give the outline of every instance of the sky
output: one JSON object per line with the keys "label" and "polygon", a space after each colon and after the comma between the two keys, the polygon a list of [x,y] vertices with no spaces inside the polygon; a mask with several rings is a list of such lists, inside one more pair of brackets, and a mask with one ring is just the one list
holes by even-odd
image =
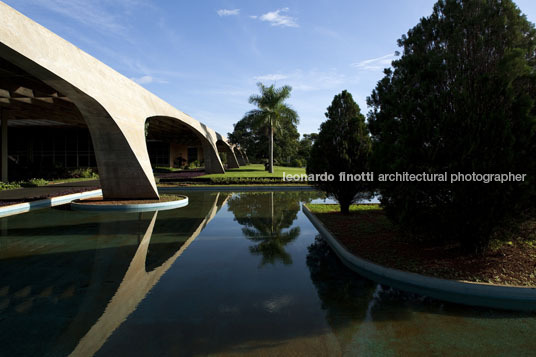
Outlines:
{"label": "sky", "polygon": [[[383,76],[383,68],[389,67],[397,48],[396,41],[423,17],[431,14],[435,0],[291,0],[221,1],[152,0],[3,0],[9,5],[144,87],[179,109],[224,135],[233,131],[233,124],[240,120],[246,112],[254,108],[248,101],[249,96],[258,93],[257,82],[277,86],[290,85],[293,89],[288,103],[297,111],[300,118],[298,129],[301,134],[317,132],[326,110],[335,95],[346,89],[353,95],[363,114],[367,113],[366,99]],[[536,0],[517,0],[516,4],[531,22],[536,22]]]}

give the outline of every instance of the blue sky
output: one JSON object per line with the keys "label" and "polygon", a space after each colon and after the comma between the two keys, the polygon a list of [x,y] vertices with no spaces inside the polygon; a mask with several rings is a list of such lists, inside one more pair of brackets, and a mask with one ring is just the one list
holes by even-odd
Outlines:
{"label": "blue sky", "polygon": [[[294,88],[289,102],[300,115],[299,133],[317,132],[321,122],[325,120],[324,113],[334,95],[345,89],[351,92],[365,115],[367,111],[366,99],[382,75],[382,69],[388,66],[397,47],[396,40],[423,17],[431,13],[435,0],[377,0],[373,1],[357,0],[282,1],[270,0],[245,1],[99,0],[3,0],[8,4],[146,88],[181,110],[225,135],[233,129],[232,125],[242,118],[245,112],[253,108],[248,102],[249,95],[259,92],[255,84],[260,81],[266,84],[290,85]],[[536,0],[517,0],[517,4],[532,22],[536,22]]]}

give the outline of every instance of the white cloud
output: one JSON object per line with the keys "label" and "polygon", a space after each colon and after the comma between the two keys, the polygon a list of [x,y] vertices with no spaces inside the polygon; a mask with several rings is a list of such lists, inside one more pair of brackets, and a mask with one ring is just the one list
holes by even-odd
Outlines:
{"label": "white cloud", "polygon": [[250,15],[249,17],[252,19],[256,19],[259,17],[256,15]]}
{"label": "white cloud", "polygon": [[234,16],[239,15],[240,9],[221,9],[217,11],[217,13],[220,17],[227,16]]}
{"label": "white cloud", "polygon": [[101,6],[97,2],[80,0],[38,0],[33,3],[49,10],[70,18],[80,23],[94,27],[92,28],[100,29],[104,31],[110,31],[116,33],[121,33],[125,31],[125,27],[121,24],[119,19],[105,8]]}
{"label": "white cloud", "polygon": [[364,60],[351,65],[359,69],[371,71],[382,70],[391,66],[391,62],[396,59],[395,54],[388,54],[381,57],[370,59]]}
{"label": "white cloud", "polygon": [[293,298],[290,296],[279,296],[281,297],[277,297],[264,301],[262,304],[263,306],[268,312],[273,313],[277,312],[287,307],[293,303]]}
{"label": "white cloud", "polygon": [[322,70],[313,69],[311,70],[305,71],[298,69],[285,74],[279,73],[269,74],[253,77],[257,81],[272,81],[285,80],[284,84],[288,84],[296,91],[306,92],[326,90],[337,90],[350,80],[346,76],[340,73],[336,69]]}
{"label": "white cloud", "polygon": [[168,82],[154,77],[150,75],[145,75],[140,77],[135,77],[131,78],[132,80],[141,85],[143,84],[156,83],[166,83]]}
{"label": "white cloud", "polygon": [[144,76],[137,78],[130,78],[139,84],[144,84],[151,83],[155,80],[154,79],[153,77],[148,75],[144,75]]}
{"label": "white cloud", "polygon": [[285,15],[281,14],[281,12],[288,12],[290,8],[283,8],[261,15],[258,19],[262,21],[270,22],[272,26],[293,27],[300,27],[297,23],[295,18]]}
{"label": "white cloud", "polygon": [[280,74],[265,74],[267,75],[258,76],[254,77],[255,80],[262,81],[275,81],[284,79],[288,78],[288,76]]}

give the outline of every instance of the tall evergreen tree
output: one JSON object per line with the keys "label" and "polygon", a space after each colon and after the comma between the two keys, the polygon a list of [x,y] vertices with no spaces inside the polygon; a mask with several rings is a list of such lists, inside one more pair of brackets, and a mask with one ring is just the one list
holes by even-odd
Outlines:
{"label": "tall evergreen tree", "polygon": [[535,30],[511,0],[440,0],[435,4],[432,14],[422,20],[397,42],[403,50],[401,58],[393,62],[393,69],[388,69],[367,101],[372,110],[369,114],[369,127],[373,138],[376,170],[384,172],[471,173],[528,173],[530,182],[522,183],[465,183],[389,182],[381,186],[382,203],[391,217],[403,225],[431,236],[457,238],[468,248],[478,250],[484,247],[494,227],[507,212],[515,212],[534,189],[535,125],[534,107],[535,91]]}
{"label": "tall evergreen tree", "polygon": [[315,181],[314,184],[329,195],[334,196],[339,203],[343,214],[349,214],[349,206],[359,198],[369,195],[371,185],[365,181],[356,181],[340,180],[339,172],[353,175],[368,171],[368,164],[371,151],[371,143],[364,116],[350,93],[345,90],[335,96],[325,115],[328,120],[322,123],[317,137],[313,145],[307,165],[307,174],[321,174],[325,172],[334,176],[335,181]]}

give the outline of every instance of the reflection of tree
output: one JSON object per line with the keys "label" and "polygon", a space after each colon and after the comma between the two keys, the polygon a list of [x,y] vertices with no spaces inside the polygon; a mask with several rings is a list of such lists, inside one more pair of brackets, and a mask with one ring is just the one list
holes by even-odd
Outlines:
{"label": "reflection of tree", "polygon": [[273,264],[278,260],[287,265],[292,264],[292,257],[285,251],[284,246],[296,239],[300,233],[300,227],[295,227],[285,232],[278,230],[268,232],[268,235],[264,232],[248,228],[243,228],[242,230],[244,235],[249,239],[257,244],[249,248],[250,252],[255,255],[262,255],[262,259],[261,266],[262,266],[268,263]]}
{"label": "reflection of tree", "polygon": [[315,286],[319,297],[322,303],[322,307],[326,312],[326,319],[344,351],[351,344],[359,329],[359,322],[364,319],[371,302],[376,284],[362,277],[345,267],[324,240],[318,235],[314,243],[308,247],[308,253],[306,262],[311,274],[311,279]]}
{"label": "reflection of tree", "polygon": [[[296,239],[300,233],[300,227],[291,228],[300,208],[300,201],[311,198],[311,192],[271,192],[269,193],[256,193],[238,194],[229,199],[228,204],[229,210],[233,212],[237,222],[244,226],[242,230],[245,237],[256,244],[249,248],[251,253],[255,255],[262,255],[261,266],[269,263],[274,264],[279,261],[286,265],[292,264],[292,258],[285,250],[285,246]],[[317,196],[318,192],[313,194]]]}

